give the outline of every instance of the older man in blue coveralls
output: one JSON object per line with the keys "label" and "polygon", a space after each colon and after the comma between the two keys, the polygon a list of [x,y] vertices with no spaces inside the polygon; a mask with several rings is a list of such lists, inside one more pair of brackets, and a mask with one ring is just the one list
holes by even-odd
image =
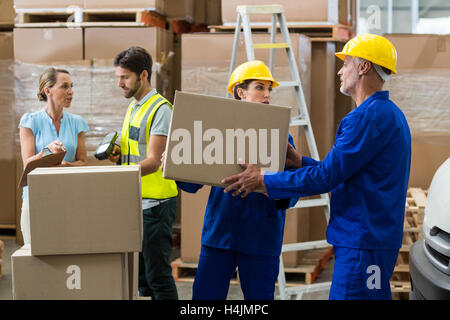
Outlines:
{"label": "older man in blue coveralls", "polygon": [[223,183],[230,184],[224,192],[235,190],[233,194],[245,197],[257,187],[264,187],[269,198],[275,199],[306,196],[332,192],[330,221],[327,230],[327,241],[333,245],[335,256],[334,271],[329,299],[392,299],[389,281],[395,265],[402,239],[405,202],[410,170],[411,140],[409,127],[402,111],[390,100],[388,91],[382,91],[383,84],[391,73],[396,73],[397,54],[395,48],[385,37],[367,34],[358,36],[349,41],[336,56],[345,62],[338,74],[341,80],[340,90],[343,94],[350,95],[357,105],[356,109],[347,114],[341,122],[336,135],[334,146],[322,162],[300,155],[290,147],[288,154],[288,160],[296,164],[297,170],[277,173],[263,172],[257,166],[244,164],[245,170],[240,174],[224,179]]}

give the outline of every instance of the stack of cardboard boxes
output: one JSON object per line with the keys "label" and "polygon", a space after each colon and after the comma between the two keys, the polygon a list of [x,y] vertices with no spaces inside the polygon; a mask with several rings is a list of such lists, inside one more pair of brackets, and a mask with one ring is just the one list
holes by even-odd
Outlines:
{"label": "stack of cardboard boxes", "polygon": [[12,254],[13,299],[135,299],[137,294],[138,254],[141,250],[142,236],[140,166],[106,166],[100,167],[57,168],[38,168],[28,174],[31,243],[24,246]]}

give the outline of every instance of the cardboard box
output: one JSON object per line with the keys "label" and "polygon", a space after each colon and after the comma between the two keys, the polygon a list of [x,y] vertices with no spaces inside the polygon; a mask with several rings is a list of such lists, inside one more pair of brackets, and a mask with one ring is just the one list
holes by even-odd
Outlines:
{"label": "cardboard box", "polygon": [[168,53],[173,51],[173,33],[156,27],[138,28],[85,28],[85,59],[105,60],[107,65],[112,66],[114,57],[122,51],[132,46],[140,46],[146,49],[152,57],[154,64],[166,61],[163,67],[159,73],[153,72],[151,80],[151,85],[155,88],[164,96],[171,101],[173,101],[174,90],[173,85],[173,60],[167,60]]}
{"label": "cardboard box", "polygon": [[89,9],[100,9],[109,8],[113,9],[118,8],[139,8],[156,9],[164,13],[164,0],[132,0],[128,1],[118,0],[84,0],[84,8]]}
{"label": "cardboard box", "polygon": [[194,11],[194,0],[165,0],[165,11],[167,18],[171,19],[175,19],[186,20],[192,22],[194,21],[195,12]]}
{"label": "cardboard box", "polygon": [[[183,91],[223,97],[227,94],[226,89],[228,84],[230,63],[232,53],[234,34],[226,33],[196,33],[196,34],[182,34],[181,52],[182,56],[181,61],[182,66],[181,73],[182,81],[181,85]],[[311,53],[311,40],[306,36],[290,33],[294,55],[297,59],[297,63],[307,104],[310,105]],[[272,91],[272,104],[292,106],[292,116],[298,114],[296,93],[292,87],[277,88]],[[291,81],[292,79],[285,50],[275,50],[273,76],[278,81]],[[244,41],[241,36],[238,45],[238,50],[236,56],[236,66],[247,61]],[[270,42],[270,33],[255,33],[253,37],[253,43],[265,43]],[[255,58],[269,64],[269,50],[255,50]],[[275,40],[282,43],[282,38],[279,34]]]}
{"label": "cardboard box", "polygon": [[33,255],[50,255],[123,252],[141,252],[142,234],[142,206],[141,199],[140,166],[92,166],[94,167],[56,168],[37,168],[28,175],[31,243],[31,250]]}
{"label": "cardboard box", "polygon": [[[313,1],[307,0],[289,0],[275,3],[271,0],[228,0],[222,2],[222,18],[224,24],[236,24],[237,14],[236,9],[238,5],[263,5],[282,4],[284,9],[286,19],[288,23],[303,22],[317,22],[337,24],[351,24],[352,20],[351,16],[356,4],[356,0],[317,0]],[[250,15],[250,19],[251,23],[271,23],[272,14],[266,14],[262,15]]]}
{"label": "cardboard box", "polygon": [[412,150],[409,186],[414,187],[429,188],[432,179],[436,171],[442,163],[450,157],[450,107],[448,101],[448,94],[450,87],[448,80],[450,76],[450,35],[402,34],[387,34],[386,36],[395,46],[398,54],[397,75],[392,75],[385,85],[385,90],[389,90],[391,98],[405,114],[412,134]]}
{"label": "cardboard box", "polygon": [[14,31],[14,55],[16,60],[29,63],[41,63],[83,60],[83,33],[81,28],[26,28],[20,29],[16,28]]}
{"label": "cardboard box", "polygon": [[83,8],[85,0],[38,0],[40,1],[32,0],[14,0],[14,5],[16,9],[26,9],[43,8],[47,9],[52,8],[66,8],[70,6],[75,6]]}
{"label": "cardboard box", "polygon": [[247,102],[230,99],[181,92],[177,92],[176,95],[167,145],[166,159],[163,176],[169,179],[218,186],[223,186],[220,181],[226,177],[242,172],[237,160],[257,164],[268,171],[279,171],[283,169],[285,161],[290,117],[290,108],[278,106]]}
{"label": "cardboard box", "polygon": [[1,1],[0,2],[0,23],[9,24],[14,25],[15,13],[13,5],[14,5],[14,1],[12,0],[3,0]]}
{"label": "cardboard box", "polygon": [[14,59],[14,54],[13,37],[13,33],[11,32],[0,32],[0,60]]}
{"label": "cardboard box", "polygon": [[11,255],[12,270],[13,300],[129,300],[127,255],[122,253],[78,255],[40,256],[32,256],[29,246],[24,246]]}

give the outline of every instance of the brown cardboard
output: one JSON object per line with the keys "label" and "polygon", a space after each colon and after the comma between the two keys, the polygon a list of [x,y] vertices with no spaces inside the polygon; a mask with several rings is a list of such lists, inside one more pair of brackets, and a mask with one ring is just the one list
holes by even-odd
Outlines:
{"label": "brown cardboard", "polygon": [[41,29],[35,28],[26,28],[20,29],[16,28],[14,31],[14,51],[15,59],[23,62],[32,63],[37,63],[59,61],[66,61],[83,60],[83,37],[81,28],[45,28]]}
{"label": "brown cardboard", "polygon": [[[247,102],[230,99],[187,93],[178,91],[176,94],[167,144],[166,159],[163,174],[165,178],[209,185],[224,186],[220,181],[226,177],[242,172],[238,162],[240,156],[243,161],[256,163],[270,171],[279,171],[283,169],[285,162],[290,114],[290,108],[278,106]],[[240,143],[233,135],[241,136],[238,129],[253,137],[251,143],[248,137]],[[260,143],[265,147],[270,158],[266,163],[260,155],[261,150]],[[238,154],[239,145],[245,153]],[[211,137],[207,138],[205,134],[211,133]],[[191,141],[187,141],[189,134]],[[231,133],[230,137],[226,132]],[[250,158],[253,154],[254,158]]]}
{"label": "brown cardboard", "polygon": [[13,0],[3,0],[1,1],[0,2],[0,23],[9,24],[14,24],[15,15],[14,6],[13,8],[14,2]]}
{"label": "brown cardboard", "polygon": [[[357,1],[339,0],[317,0],[313,1],[307,0],[288,0],[277,3],[271,0],[228,0],[222,2],[222,18],[224,24],[231,23],[236,23],[237,15],[236,7],[239,5],[266,5],[279,4],[283,5],[285,16],[288,23],[293,22],[317,22],[338,24],[337,23],[345,24],[349,23],[349,17],[352,12],[352,4],[354,7]],[[264,22],[271,23],[272,14],[265,14],[263,15],[250,15],[250,21],[259,23]]]}
{"label": "brown cardboard", "polygon": [[24,246],[11,255],[12,271],[13,299],[18,300],[129,300],[128,279],[128,268],[125,254],[118,253],[106,254],[76,255],[42,256],[32,256],[29,246]]}
{"label": "brown cardboard", "polygon": [[193,21],[195,13],[194,10],[194,0],[165,0],[165,11],[167,18],[172,19],[177,19],[188,20]]}
{"label": "brown cardboard", "polygon": [[129,299],[132,300],[136,300],[139,294],[138,292],[138,288],[139,266],[139,253],[137,252],[130,252],[125,255],[127,255],[128,271],[128,279]]}
{"label": "brown cardboard", "polygon": [[119,0],[84,0],[84,8],[89,9],[103,9],[108,8],[106,9],[134,8],[138,8],[157,9],[164,12],[164,0],[131,0],[127,1]]}
{"label": "brown cardboard", "polygon": [[206,4],[207,6],[207,19],[206,24],[211,25],[221,25],[222,23],[222,16],[221,5],[222,1],[220,0],[207,0]]}
{"label": "brown cardboard", "polygon": [[0,224],[7,225],[16,225],[15,208],[15,160],[13,159],[5,160],[7,159],[0,159],[0,172],[2,179],[0,183]]}
{"label": "brown cardboard", "polygon": [[146,49],[151,55],[154,61],[160,61],[163,53],[166,54],[172,50],[172,36],[170,32],[157,27],[141,28],[138,27],[134,28],[85,28],[85,59],[113,59],[120,52],[132,46],[140,46]]}
{"label": "brown cardboard", "polygon": [[33,255],[51,255],[120,252],[137,252],[141,250],[142,234],[142,213],[140,175],[140,166],[95,166],[91,167],[37,168],[28,175],[30,220],[31,248]]}
{"label": "brown cardboard", "polygon": [[82,8],[84,5],[84,0],[38,0],[40,1],[32,0],[14,0],[14,5],[16,9],[20,9],[43,8],[47,9],[52,8],[66,8],[70,6],[76,6]]}
{"label": "brown cardboard", "polygon": [[13,37],[13,33],[11,32],[0,32],[0,60],[13,59],[14,59],[14,54]]}
{"label": "brown cardboard", "polygon": [[204,186],[194,194],[189,193],[182,191],[181,196],[181,213],[182,211],[181,220],[181,233],[180,252],[182,262],[197,263],[198,264],[201,246],[201,234],[203,225],[203,221],[207,202],[211,188],[210,186]]}
{"label": "brown cardboard", "polygon": [[[436,171],[445,160],[450,157],[450,130],[444,125],[450,121],[448,112],[438,113],[431,111],[448,109],[447,96],[448,75],[450,75],[450,35],[404,34],[387,34],[386,36],[396,48],[398,54],[397,67],[397,75],[392,75],[385,85],[385,89],[390,90],[390,98],[404,111],[412,133],[411,164],[409,186],[414,187],[429,188],[432,179]],[[432,102],[428,98],[428,92],[433,92]],[[411,90],[416,90],[412,99],[408,99],[412,95]],[[430,103],[434,110],[430,110]]]}
{"label": "brown cardboard", "polygon": [[[196,33],[182,35],[181,53],[182,73],[182,91],[225,97],[228,83],[230,63],[233,45],[234,34],[228,33]],[[302,80],[305,97],[308,105],[310,101],[311,55],[311,39],[305,36],[292,33],[290,35],[294,55],[297,59],[298,68]],[[271,104],[292,106],[292,115],[298,114],[296,94],[294,88],[277,88],[273,89]],[[275,50],[273,76],[278,81],[291,81],[292,77],[288,65],[287,56],[284,49]],[[242,36],[238,43],[238,50],[236,56],[236,66],[247,61],[244,41]],[[270,42],[270,33],[254,33],[253,38],[253,43],[265,43]],[[269,50],[255,50],[255,58],[269,64]],[[282,42],[282,36],[278,35],[275,41]]]}

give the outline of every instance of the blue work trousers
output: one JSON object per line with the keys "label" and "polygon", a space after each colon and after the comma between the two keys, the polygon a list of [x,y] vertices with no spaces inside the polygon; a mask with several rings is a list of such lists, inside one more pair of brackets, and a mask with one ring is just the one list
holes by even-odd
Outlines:
{"label": "blue work trousers", "polygon": [[365,250],[334,246],[335,262],[331,288],[329,298],[331,300],[392,300],[390,285],[389,281],[392,275],[396,262],[399,250]]}
{"label": "blue work trousers", "polygon": [[198,267],[193,286],[193,300],[226,300],[228,293],[230,281],[237,267],[242,290],[245,300],[274,300],[275,283],[277,279],[279,267],[279,256],[248,255],[230,250],[219,249],[207,246],[202,246]]}

